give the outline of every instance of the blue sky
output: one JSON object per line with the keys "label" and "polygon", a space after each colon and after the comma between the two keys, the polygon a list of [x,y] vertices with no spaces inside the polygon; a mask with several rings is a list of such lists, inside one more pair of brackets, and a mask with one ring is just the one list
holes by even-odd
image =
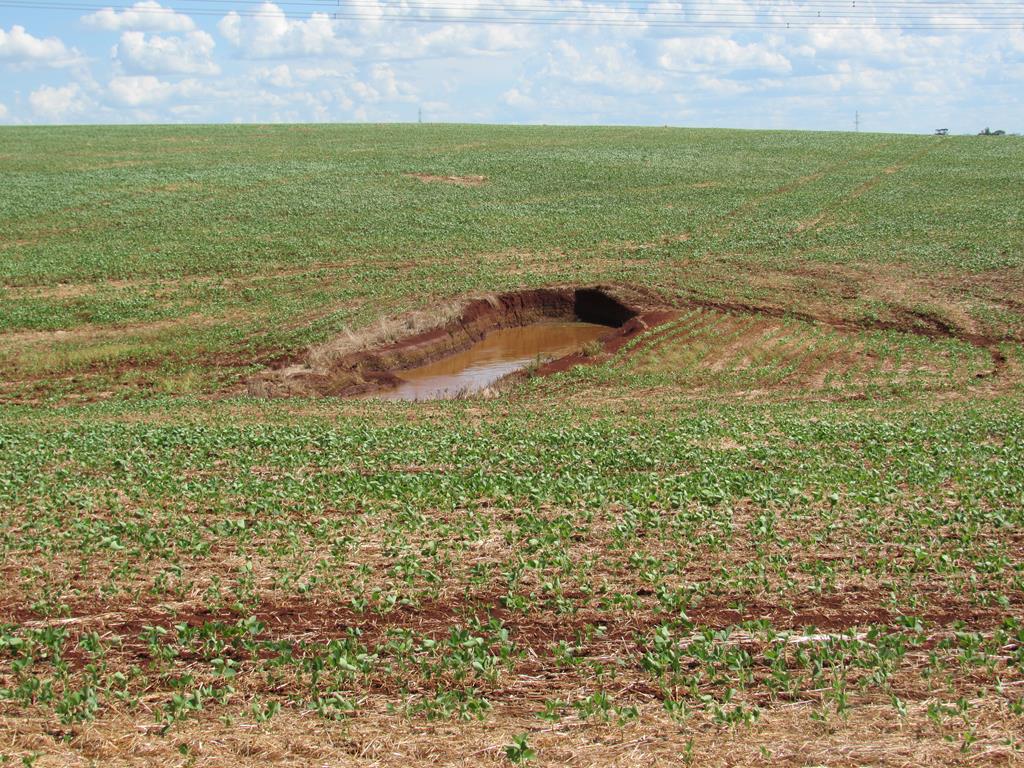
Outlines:
{"label": "blue sky", "polygon": [[[421,108],[425,121],[576,124],[625,124],[852,130],[855,111],[860,113],[862,130],[924,132],[945,126],[955,133],[976,132],[985,126],[1024,132],[1024,7],[1009,0],[930,2],[923,0],[862,0],[853,12],[834,1],[607,0],[603,3],[569,0],[324,0],[234,3],[199,0],[126,0],[111,5],[84,0],[0,5],[0,122],[8,124],[230,122],[310,122],[415,121]],[[824,6],[826,23],[805,15]],[[554,24],[512,23],[539,16]]]}

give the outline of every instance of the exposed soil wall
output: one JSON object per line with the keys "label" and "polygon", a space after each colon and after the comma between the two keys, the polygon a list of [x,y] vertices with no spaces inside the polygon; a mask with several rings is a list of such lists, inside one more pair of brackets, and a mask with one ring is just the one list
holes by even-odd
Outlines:
{"label": "exposed soil wall", "polygon": [[[250,379],[247,390],[255,396],[278,397],[318,395],[352,396],[394,387],[401,371],[420,366],[467,348],[493,330],[527,325],[548,320],[575,320],[609,326],[609,333],[605,340],[605,348],[612,351],[649,326],[643,318],[651,313],[650,299],[623,289],[600,286],[582,287],[569,286],[500,293],[466,300],[454,320],[375,348],[334,355],[323,353],[329,345],[310,351],[302,364],[269,370]],[[546,365],[541,373],[548,373],[587,361],[580,355],[573,355],[562,365]]]}

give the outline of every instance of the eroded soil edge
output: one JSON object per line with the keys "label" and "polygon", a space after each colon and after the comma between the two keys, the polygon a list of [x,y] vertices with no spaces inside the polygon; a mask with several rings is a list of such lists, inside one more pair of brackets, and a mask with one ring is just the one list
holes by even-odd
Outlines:
{"label": "eroded soil edge", "polygon": [[[673,317],[676,313],[649,293],[620,286],[564,286],[489,294],[473,298],[436,311],[433,325],[427,312],[397,319],[392,330],[383,328],[337,338],[309,350],[299,363],[266,370],[247,381],[249,394],[266,397],[313,396],[355,396],[389,389],[400,383],[400,373],[466,349],[491,331],[553,320],[586,322],[608,326],[609,332],[600,339],[607,354],[615,351],[640,333]],[[537,372],[543,375],[595,360],[579,353],[545,365]],[[391,332],[400,336],[395,340],[386,339]]]}

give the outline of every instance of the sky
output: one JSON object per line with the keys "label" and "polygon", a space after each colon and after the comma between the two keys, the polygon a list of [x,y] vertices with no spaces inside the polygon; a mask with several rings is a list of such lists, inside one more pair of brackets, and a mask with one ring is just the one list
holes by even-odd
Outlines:
{"label": "sky", "polygon": [[239,0],[127,0],[110,5],[89,0],[0,2],[0,124],[307,122],[416,122],[583,124],[854,130],[856,114],[863,131],[975,133],[986,127],[1024,133],[1024,3],[1011,0],[817,0],[678,0],[508,0]]}

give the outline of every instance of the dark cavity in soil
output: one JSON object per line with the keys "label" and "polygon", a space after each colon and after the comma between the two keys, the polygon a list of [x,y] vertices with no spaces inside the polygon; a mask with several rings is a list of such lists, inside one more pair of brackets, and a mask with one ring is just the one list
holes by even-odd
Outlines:
{"label": "dark cavity in soil", "polygon": [[561,358],[582,350],[589,342],[593,342],[609,332],[608,326],[581,322],[545,322],[524,326],[493,330],[469,348],[423,366],[396,373],[401,382],[393,389],[379,392],[370,396],[390,400],[423,400],[451,398],[484,390],[505,376],[533,365],[538,366],[545,360]]}

